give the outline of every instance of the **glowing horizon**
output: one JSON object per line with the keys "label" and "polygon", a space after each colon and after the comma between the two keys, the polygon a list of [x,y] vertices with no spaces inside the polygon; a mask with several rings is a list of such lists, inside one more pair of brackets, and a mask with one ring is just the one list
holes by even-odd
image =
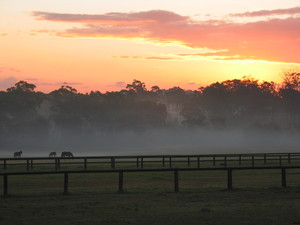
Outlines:
{"label": "glowing horizon", "polygon": [[[35,83],[40,91],[48,92],[57,89],[65,82],[76,88],[79,92],[120,90],[135,79],[145,82],[148,88],[157,85],[162,88],[170,88],[174,86],[194,90],[201,86],[230,79],[239,79],[246,75],[262,81],[280,82],[282,72],[291,68],[298,68],[300,64],[300,13],[299,1],[266,1],[262,3],[256,0],[248,4],[237,4],[231,0],[213,0],[208,3],[200,3],[195,0],[190,0],[183,8],[183,3],[175,3],[167,0],[162,3],[155,0],[151,3],[143,1],[135,4],[133,0],[128,0],[121,4],[114,0],[104,6],[100,1],[88,0],[85,4],[75,0],[70,9],[68,1],[64,0],[57,3],[47,0],[36,1],[30,0],[24,5],[21,0],[5,0],[0,3],[0,12],[6,20],[0,20],[0,46],[1,50],[0,71],[0,90],[4,90],[20,80],[25,80],[31,83]],[[216,10],[216,5],[224,9]]]}

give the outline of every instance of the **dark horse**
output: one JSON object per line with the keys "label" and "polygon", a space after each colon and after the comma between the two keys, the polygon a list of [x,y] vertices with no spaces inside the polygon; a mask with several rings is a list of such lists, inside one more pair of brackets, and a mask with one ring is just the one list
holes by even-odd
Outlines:
{"label": "dark horse", "polygon": [[72,153],[70,152],[62,152],[61,155],[62,158],[69,157],[70,158],[74,157]]}
{"label": "dark horse", "polygon": [[56,157],[57,153],[56,155],[56,152],[50,152],[49,157]]}
{"label": "dark horse", "polygon": [[14,152],[14,157],[16,158],[20,158],[22,154],[22,151],[18,151],[20,152]]}

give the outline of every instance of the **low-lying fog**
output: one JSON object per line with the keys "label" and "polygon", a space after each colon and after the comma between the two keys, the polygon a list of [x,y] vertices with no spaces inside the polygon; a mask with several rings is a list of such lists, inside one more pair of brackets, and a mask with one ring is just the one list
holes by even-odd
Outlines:
{"label": "low-lying fog", "polygon": [[180,129],[162,130],[135,131],[103,133],[97,135],[66,133],[54,133],[50,135],[41,137],[34,133],[25,133],[20,137],[10,137],[5,140],[6,144],[1,146],[0,157],[9,157],[13,155],[13,152],[23,150],[23,157],[38,156],[48,156],[49,152],[54,151],[58,153],[65,151],[69,151],[73,152],[75,156],[110,155],[142,155],[165,154],[197,154],[232,153],[249,153],[272,152],[299,152],[300,140],[298,132],[287,132],[263,131],[254,130],[250,131],[240,130],[228,130],[218,131],[195,129]]}

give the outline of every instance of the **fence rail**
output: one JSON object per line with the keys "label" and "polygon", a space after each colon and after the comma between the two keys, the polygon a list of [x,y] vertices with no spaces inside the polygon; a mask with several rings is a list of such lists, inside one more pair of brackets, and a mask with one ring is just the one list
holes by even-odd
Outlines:
{"label": "fence rail", "polygon": [[236,164],[240,167],[249,167],[248,163],[253,167],[264,165],[275,164],[279,166],[294,164],[300,162],[300,153],[258,153],[254,154],[214,154],[192,155],[156,155],[134,156],[85,156],[68,158],[56,157],[34,157],[12,158],[0,158],[0,168],[6,169],[13,166],[24,166],[27,171],[33,170],[34,166],[47,165],[52,165],[55,170],[60,170],[63,165],[81,165],[84,170],[88,170],[89,165],[105,165],[114,170],[118,166],[128,165],[131,164],[136,166],[134,167],[143,169],[146,164],[154,164],[158,167],[163,168],[167,167],[172,168],[174,164],[181,163],[185,167],[193,167],[200,168],[204,163],[207,168],[207,163],[212,167],[224,167],[226,168],[231,166],[227,164]]}
{"label": "fence rail", "polygon": [[300,169],[300,166],[273,166],[271,167],[239,167],[217,168],[171,168],[149,169],[123,169],[101,170],[90,170],[68,171],[49,171],[43,172],[39,171],[35,172],[14,172],[0,173],[3,178],[3,197],[7,197],[9,195],[8,188],[8,182],[10,176],[22,175],[26,176],[29,175],[45,175],[64,174],[64,179],[63,194],[69,194],[69,174],[76,174],[107,173],[118,173],[118,191],[123,193],[124,189],[124,177],[126,173],[135,173],[158,172],[172,172],[174,175],[173,183],[174,181],[174,192],[179,192],[179,172],[186,171],[227,171],[227,189],[230,190],[233,188],[233,171],[244,170],[281,170],[281,187],[283,188],[287,187],[286,170],[295,169]]}

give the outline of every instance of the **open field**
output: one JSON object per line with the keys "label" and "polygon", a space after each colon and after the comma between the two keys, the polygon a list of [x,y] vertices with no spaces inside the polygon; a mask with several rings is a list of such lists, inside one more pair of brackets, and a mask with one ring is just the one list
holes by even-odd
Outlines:
{"label": "open field", "polygon": [[143,192],[138,190],[122,193],[93,192],[92,194],[87,192],[75,191],[69,195],[61,195],[51,194],[46,196],[37,194],[31,195],[14,196],[9,198],[1,199],[0,204],[0,223],[4,225],[51,225],[55,224],[66,225],[91,225],[95,224],[108,225],[121,225],[128,224],[139,225],[143,224],[188,225],[200,224],[231,225],[258,225],[262,224],[285,225],[291,225],[300,224],[300,216],[299,212],[300,206],[300,189],[296,188],[280,189],[276,188],[256,189],[242,189],[231,191],[226,191],[216,188],[209,188],[194,192],[187,192],[173,193],[166,191]]}
{"label": "open field", "polygon": [[[70,174],[69,179],[69,195],[63,195],[63,175],[40,175],[14,176],[9,178],[10,197],[0,199],[0,224],[6,225],[51,224],[71,225],[82,224],[123,224],[188,224],[239,224],[270,224],[279,225],[300,224],[300,169],[287,170],[287,188],[282,189],[280,181],[280,171],[266,170],[256,170],[234,171],[233,178],[233,191],[226,191],[226,171],[196,171],[179,173],[179,183],[180,189],[179,193],[173,193],[173,174],[168,172],[130,173],[124,175],[124,192],[118,193],[118,174]],[[1,189],[3,184],[1,179],[0,184]]]}

